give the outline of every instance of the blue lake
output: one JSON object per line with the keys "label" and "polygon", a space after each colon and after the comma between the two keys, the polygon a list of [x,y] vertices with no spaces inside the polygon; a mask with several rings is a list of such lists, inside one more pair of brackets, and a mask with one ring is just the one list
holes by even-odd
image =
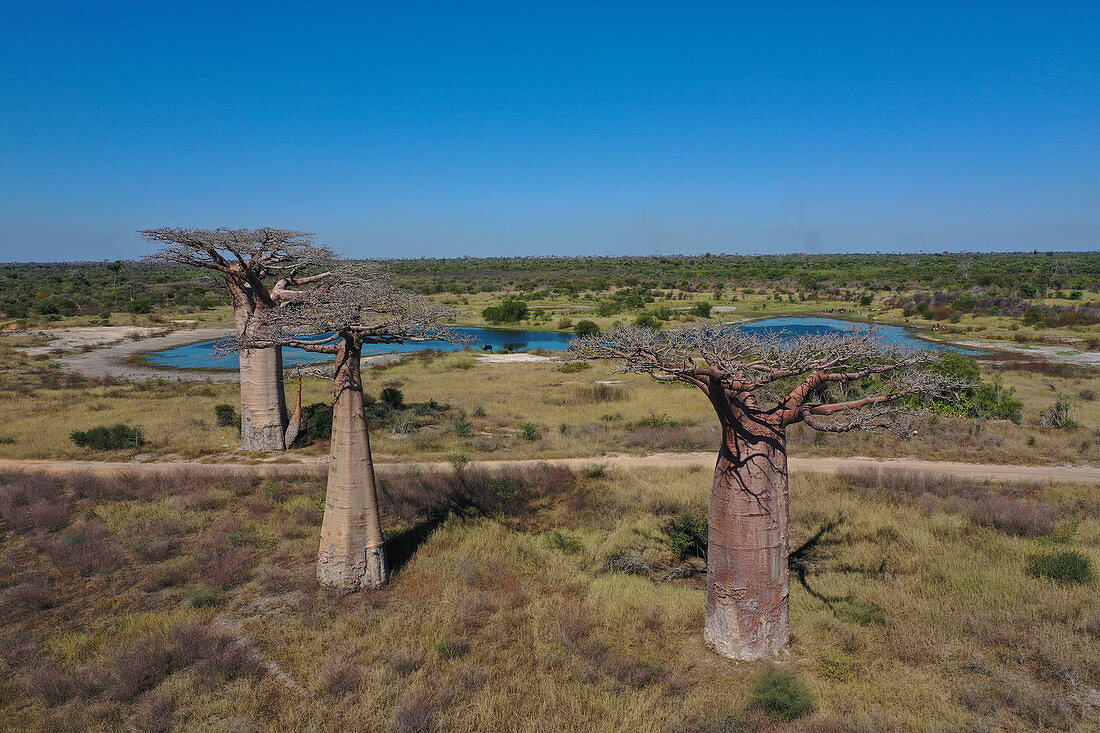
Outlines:
{"label": "blue lake", "polygon": [[[569,333],[484,328],[456,328],[458,332],[468,335],[475,341],[473,349],[480,350],[485,346],[492,346],[491,351],[565,350],[574,335]],[[235,370],[240,366],[235,354],[212,359],[213,341],[203,341],[147,354],[147,359],[152,365],[170,368],[198,368]],[[795,335],[847,331],[866,328],[866,325],[836,319],[813,317],[785,317],[765,319],[742,324],[745,330],[771,330],[788,332]],[[978,354],[976,350],[929,341],[915,337],[906,328],[897,326],[878,326],[880,333],[887,341],[917,348],[957,351],[961,353]],[[382,344],[363,347],[364,355],[427,350],[452,351],[461,348],[443,340],[401,344]],[[284,366],[330,361],[332,356],[307,352],[294,348],[283,348]]]}

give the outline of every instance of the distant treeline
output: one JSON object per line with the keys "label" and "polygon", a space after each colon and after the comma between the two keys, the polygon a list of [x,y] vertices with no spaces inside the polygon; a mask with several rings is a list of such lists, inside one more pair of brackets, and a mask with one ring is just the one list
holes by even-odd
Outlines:
{"label": "distant treeline", "polygon": [[505,289],[525,292],[548,290],[557,293],[603,292],[611,288],[634,287],[692,292],[719,290],[728,287],[767,286],[793,292],[848,289],[872,291],[928,289],[944,291],[991,287],[1008,295],[1032,298],[1051,290],[1096,289],[1100,278],[1100,253],[1034,253],[979,254],[801,255],[750,256],[722,255],[621,257],[547,257],[392,260],[386,265],[405,285],[422,292],[489,293]]}
{"label": "distant treeline", "polygon": [[108,262],[0,264],[0,307],[5,318],[48,320],[77,315],[107,318],[113,313],[148,313],[163,309],[183,312],[207,309],[226,302],[224,286],[206,273],[186,267],[120,261]]}
{"label": "distant treeline", "polygon": [[[866,294],[901,290],[911,297],[891,299],[898,304],[946,318],[957,312],[989,312],[1037,321],[1096,323],[1097,316],[1090,307],[1033,305],[1031,299],[1046,297],[1077,299],[1084,292],[1100,290],[1100,253],[1036,253],[843,255],[580,257],[472,258],[391,260],[384,262],[399,284],[424,294],[513,291],[529,302],[552,296],[618,291],[619,300],[640,299],[653,291],[726,294],[730,297],[763,289],[809,298],[860,300]],[[109,317],[111,313],[190,312],[226,303],[223,285],[205,272],[179,266],[120,261],[91,263],[0,264],[0,309],[7,319],[53,320],[74,315]]]}

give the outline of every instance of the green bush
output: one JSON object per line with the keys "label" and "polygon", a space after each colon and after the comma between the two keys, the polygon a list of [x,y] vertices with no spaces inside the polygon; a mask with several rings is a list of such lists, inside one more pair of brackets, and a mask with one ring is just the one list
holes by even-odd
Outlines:
{"label": "green bush", "polygon": [[690,310],[690,313],[695,316],[703,318],[709,318],[711,314],[712,306],[709,302],[703,301],[693,305]]}
{"label": "green bush", "polygon": [[698,514],[682,513],[668,521],[663,530],[669,538],[672,551],[682,560],[691,557],[706,558],[708,542],[708,523],[706,517]]}
{"label": "green bush", "polygon": [[203,588],[194,592],[190,598],[190,603],[193,608],[200,608],[214,606],[218,605],[222,600],[218,591],[212,588]]}
{"label": "green bush", "polygon": [[537,440],[541,438],[539,431],[538,426],[533,423],[525,423],[520,426],[523,432],[523,436],[526,440],[531,441]]}
{"label": "green bush", "polygon": [[404,403],[404,396],[400,389],[393,387],[385,387],[380,394],[380,400],[394,409],[400,409]]}
{"label": "green bush", "polygon": [[651,312],[644,312],[635,318],[635,325],[656,330],[660,329],[660,321]]}
{"label": "green bush", "polygon": [[582,541],[579,537],[571,535],[558,531],[554,531],[548,536],[547,540],[550,546],[557,549],[566,554],[576,554],[584,550],[584,545]]}
{"label": "green bush", "polygon": [[1067,550],[1050,554],[1036,554],[1028,556],[1026,570],[1027,574],[1037,578],[1046,578],[1063,584],[1087,584],[1092,582],[1095,576],[1092,560],[1089,556],[1077,551],[1071,551]]}
{"label": "green bush", "polygon": [[217,426],[222,427],[228,427],[239,423],[234,406],[229,404],[217,404],[214,408]]}
{"label": "green bush", "polygon": [[521,321],[527,317],[528,313],[528,307],[525,301],[514,298],[505,298],[501,305],[497,306],[491,306],[483,310],[482,314],[486,321],[493,323],[511,323]]}
{"label": "green bush", "polygon": [[120,423],[110,427],[100,426],[94,427],[86,431],[71,431],[70,436],[71,440],[79,447],[86,447],[98,450],[116,450],[141,447],[145,442],[140,428],[132,427]]}
{"label": "green bush", "polygon": [[586,336],[599,334],[601,331],[600,327],[594,322],[590,320],[581,320],[576,325],[574,329],[577,336]]}
{"label": "green bush", "polygon": [[460,412],[459,415],[452,419],[452,428],[457,437],[464,438],[471,438],[474,434],[471,425],[464,412]]}
{"label": "green bush", "polygon": [[749,699],[749,706],[763,710],[768,716],[776,720],[792,721],[811,710],[814,705],[814,697],[807,686],[790,673],[770,667],[757,677]]}
{"label": "green bush", "polygon": [[1076,407],[1067,395],[1059,394],[1054,404],[1049,408],[1040,412],[1039,423],[1041,427],[1062,430],[1075,430],[1080,426],[1075,418]]}
{"label": "green bush", "polygon": [[310,440],[330,439],[331,435],[333,412],[332,405],[327,403],[314,403],[303,408],[299,433]]}

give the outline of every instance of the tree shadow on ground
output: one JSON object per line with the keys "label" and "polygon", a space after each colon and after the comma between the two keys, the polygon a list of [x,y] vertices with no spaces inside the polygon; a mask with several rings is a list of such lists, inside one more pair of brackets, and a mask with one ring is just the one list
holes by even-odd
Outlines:
{"label": "tree shadow on ground", "polygon": [[[813,561],[820,557],[820,550],[839,541],[829,536],[843,523],[842,519],[828,521],[809,539],[798,548],[789,554],[788,563],[789,571],[795,574],[802,587],[813,597],[819,600],[836,616],[863,625],[886,622],[886,615],[882,608],[876,604],[859,600],[851,596],[829,596],[814,589],[809,582]],[[846,566],[835,571],[839,572],[865,574],[878,578],[884,574],[888,559],[884,558],[877,568],[861,568]]]}
{"label": "tree shadow on ground", "polygon": [[434,516],[422,521],[407,529],[386,539],[384,544],[391,575],[398,573],[404,568],[420,548],[443,522],[448,518],[449,514],[444,514],[439,516]]}

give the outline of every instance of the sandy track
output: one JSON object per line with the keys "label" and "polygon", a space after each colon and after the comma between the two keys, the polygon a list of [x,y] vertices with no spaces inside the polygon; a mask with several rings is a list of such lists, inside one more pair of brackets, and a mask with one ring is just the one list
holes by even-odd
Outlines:
{"label": "sandy track", "polygon": [[128,358],[136,355],[201,341],[228,337],[234,333],[232,329],[216,328],[203,328],[177,331],[166,335],[128,341],[123,341],[87,352],[64,355],[57,358],[65,371],[74,372],[93,378],[112,378],[130,381],[137,381],[160,378],[176,381],[217,382],[238,382],[237,371],[220,371],[198,372],[183,370],[151,368],[128,362]]}
{"label": "sandy track", "polygon": [[[852,458],[791,458],[788,463],[793,472],[832,473],[875,467],[907,470],[937,475],[958,476],[981,480],[1070,482],[1100,485],[1100,466],[1033,466],[926,461],[907,459]],[[192,475],[215,478],[222,476],[315,477],[326,475],[327,461],[323,459],[303,462],[246,464],[240,463],[153,462],[145,463],[0,459],[0,471],[39,471],[57,473],[89,472],[98,474],[113,473],[154,473],[186,471]],[[537,465],[543,463],[578,468],[600,465],[627,468],[699,466],[709,468],[715,464],[714,453],[664,453],[644,457],[615,455],[598,457],[503,461],[471,462],[470,467],[509,467]],[[452,470],[451,464],[444,462],[379,462],[375,468],[382,474],[421,470]]]}

